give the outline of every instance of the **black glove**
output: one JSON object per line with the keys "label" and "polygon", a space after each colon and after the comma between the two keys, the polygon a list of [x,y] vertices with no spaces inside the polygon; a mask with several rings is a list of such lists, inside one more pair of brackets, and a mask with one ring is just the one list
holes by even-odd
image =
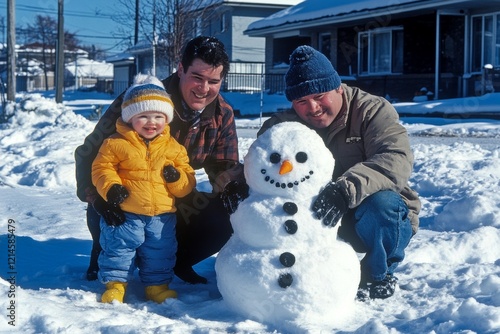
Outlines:
{"label": "black glove", "polygon": [[316,218],[323,220],[323,224],[331,227],[335,227],[344,214],[348,211],[348,200],[347,196],[341,188],[341,187],[334,182],[330,182],[325,187],[318,195],[312,206]]}
{"label": "black glove", "polygon": [[239,203],[245,199],[249,196],[249,188],[245,181],[232,181],[227,184],[223,190],[220,195],[222,201],[228,213],[231,214],[235,212],[238,207]]}
{"label": "black glove", "polygon": [[178,171],[175,167],[171,165],[166,165],[163,170],[163,174],[164,178],[167,183],[172,183],[178,181],[180,177],[180,173]]}
{"label": "black glove", "polygon": [[129,195],[129,193],[127,190],[124,186],[117,184],[115,184],[111,186],[106,195],[108,203],[113,206],[117,206],[123,202]]}
{"label": "black glove", "polygon": [[114,206],[108,203],[102,198],[102,197],[98,196],[92,204],[94,208],[97,212],[105,221],[107,225],[114,226],[119,226],[125,222],[125,216],[123,212],[119,206]]}

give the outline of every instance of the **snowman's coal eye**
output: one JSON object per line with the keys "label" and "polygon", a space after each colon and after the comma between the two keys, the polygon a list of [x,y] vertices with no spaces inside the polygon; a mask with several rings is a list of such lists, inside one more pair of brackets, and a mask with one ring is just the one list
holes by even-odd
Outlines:
{"label": "snowman's coal eye", "polygon": [[300,163],[302,163],[306,162],[308,157],[306,153],[304,152],[298,152],[295,157],[296,161]]}
{"label": "snowman's coal eye", "polygon": [[279,163],[281,160],[281,155],[278,153],[272,153],[270,156],[270,162],[274,164]]}

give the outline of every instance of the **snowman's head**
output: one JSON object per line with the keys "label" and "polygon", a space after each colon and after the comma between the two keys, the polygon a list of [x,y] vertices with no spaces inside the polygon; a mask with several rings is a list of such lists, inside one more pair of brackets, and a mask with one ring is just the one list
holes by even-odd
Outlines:
{"label": "snowman's head", "polygon": [[252,190],[262,194],[292,198],[306,198],[317,195],[322,186],[331,180],[335,162],[331,153],[317,133],[304,125],[297,122],[283,122],[273,126],[258,137],[250,147],[244,159],[244,170],[247,183]]}

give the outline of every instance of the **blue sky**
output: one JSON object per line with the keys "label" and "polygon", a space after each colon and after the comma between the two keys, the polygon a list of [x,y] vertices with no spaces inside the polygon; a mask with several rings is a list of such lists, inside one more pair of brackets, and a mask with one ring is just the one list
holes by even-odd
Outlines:
{"label": "blue sky", "polygon": [[[78,39],[85,45],[95,45],[105,50],[110,55],[118,52],[122,50],[122,46],[116,46],[120,40],[113,37],[113,33],[117,31],[119,25],[110,18],[116,11],[117,6],[121,6],[118,0],[64,0],[64,24],[65,30],[76,34]],[[16,12],[16,27],[23,27],[33,22],[33,18],[37,15],[49,15],[57,20],[58,8],[58,0],[15,0]],[[7,0],[0,0],[0,18],[4,18],[5,26],[7,22]],[[3,31],[0,37],[3,43],[6,35]],[[133,35],[133,25],[130,28],[130,34]]]}

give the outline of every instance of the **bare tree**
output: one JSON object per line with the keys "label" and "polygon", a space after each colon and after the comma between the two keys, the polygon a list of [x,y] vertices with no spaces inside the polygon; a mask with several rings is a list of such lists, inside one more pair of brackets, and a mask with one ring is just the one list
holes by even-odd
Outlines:
{"label": "bare tree", "polygon": [[[33,24],[28,24],[23,30],[27,42],[35,46],[39,46],[41,50],[41,60],[43,64],[44,77],[45,81],[45,89],[49,90],[48,76],[48,72],[55,70],[55,54],[57,38],[57,20],[49,16],[37,15]],[[75,50],[78,46],[79,42],[74,33],[70,33],[65,30],[64,37],[65,50]]]}
{"label": "bare tree", "polygon": [[80,46],[81,49],[87,51],[88,53],[88,58],[92,60],[105,60],[106,56],[106,51],[103,49],[92,44],[93,45],[86,45]]}
{"label": "bare tree", "polygon": [[2,16],[0,18],[0,26],[2,37],[2,42],[0,43],[4,44],[6,43],[5,32],[5,30],[7,26],[5,22],[5,18],[6,17]]}
{"label": "bare tree", "polygon": [[28,37],[31,43],[40,45],[41,51],[46,90],[49,90],[48,77],[48,71],[54,69],[55,61],[55,49],[57,38],[57,23],[55,19],[48,16],[36,15],[34,25],[27,24]]}
{"label": "bare tree", "polygon": [[[185,0],[119,0],[122,6],[122,10],[119,9],[113,20],[122,25],[121,31],[132,31],[136,23],[134,20],[138,17],[138,27],[139,39],[130,37],[131,42],[134,40],[145,41],[155,47],[156,54],[156,58],[162,60],[171,71],[175,68],[184,45],[187,41],[205,30],[206,26],[212,19],[217,19],[220,15],[217,10],[221,1],[219,0],[203,0],[199,1]],[[136,6],[140,2],[138,12]]]}

